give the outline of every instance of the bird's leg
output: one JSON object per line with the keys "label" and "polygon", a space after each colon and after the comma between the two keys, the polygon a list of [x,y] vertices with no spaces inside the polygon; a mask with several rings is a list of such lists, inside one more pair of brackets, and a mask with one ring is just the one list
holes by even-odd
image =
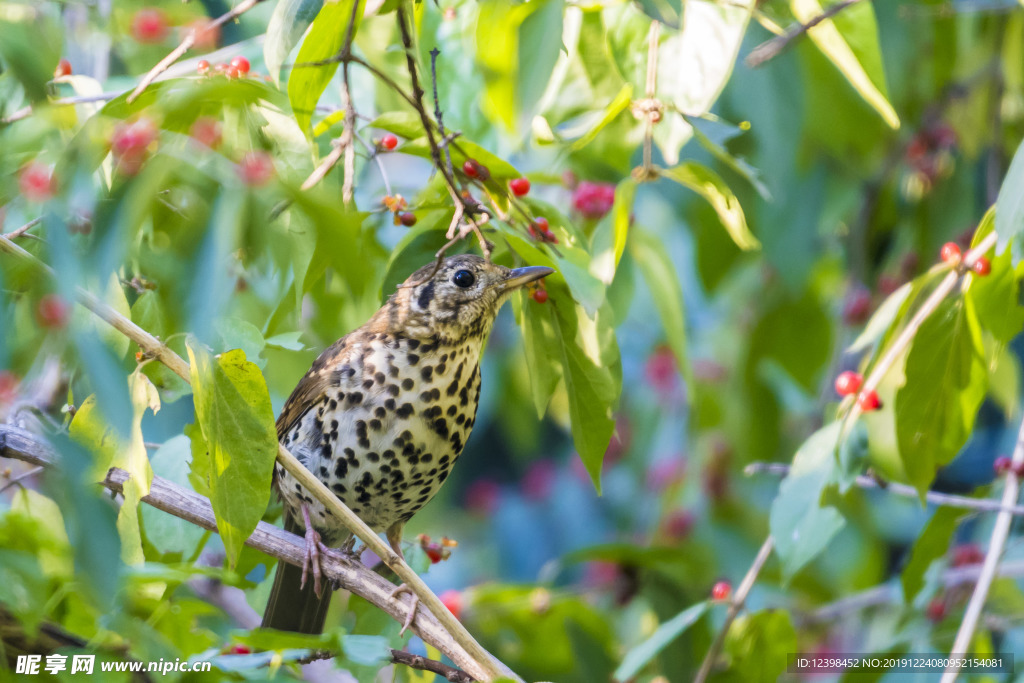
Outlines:
{"label": "bird's leg", "polygon": [[[403,582],[391,592],[390,597],[395,598],[403,593],[409,593],[412,597],[410,608],[399,635],[402,636],[411,625],[414,619],[419,603],[419,597]],[[402,533],[404,526],[404,522],[399,521],[390,526],[387,530],[386,535],[390,546],[403,562],[405,561],[401,546]]]}
{"label": "bird's leg", "polygon": [[307,504],[303,503],[301,507],[305,528],[305,537],[306,545],[300,589],[304,588],[310,569],[313,575],[313,586],[315,594],[320,597],[322,592],[321,579],[320,551],[327,552],[328,548],[323,543],[319,534],[312,525]]}

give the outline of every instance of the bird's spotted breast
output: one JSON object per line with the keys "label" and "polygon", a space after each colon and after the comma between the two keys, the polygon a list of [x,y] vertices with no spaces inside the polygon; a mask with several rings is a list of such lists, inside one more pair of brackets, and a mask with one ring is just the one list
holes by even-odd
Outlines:
{"label": "bird's spotted breast", "polygon": [[[480,389],[479,355],[482,338],[475,338],[458,347],[381,334],[368,337],[349,350],[348,370],[337,373],[337,381],[330,383],[321,399],[282,435],[283,443],[347,505],[372,528],[380,532],[395,523],[407,521],[435,495],[464,448],[474,424]],[[300,505],[307,502],[313,523],[329,543],[336,543],[348,535],[341,525],[279,466],[277,472],[281,497],[294,517],[301,518]]]}

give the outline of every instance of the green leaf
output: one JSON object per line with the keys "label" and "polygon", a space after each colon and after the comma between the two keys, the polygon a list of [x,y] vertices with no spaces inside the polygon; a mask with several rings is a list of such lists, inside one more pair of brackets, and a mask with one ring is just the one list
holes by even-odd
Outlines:
{"label": "green leaf", "polygon": [[477,65],[485,84],[480,107],[490,119],[501,124],[509,131],[515,131],[518,99],[517,89],[519,61],[510,57],[520,54],[519,41],[519,30],[522,23],[533,10],[532,3],[513,4],[500,0],[485,0],[479,3],[479,12],[476,25],[476,44],[488,46],[476,52]]}
{"label": "green leaf", "polygon": [[625,179],[616,187],[613,207],[609,215],[600,222],[594,234],[590,272],[605,284],[610,285],[615,277],[615,273],[625,249],[627,240],[637,185],[632,179]]}
{"label": "green leaf", "polygon": [[[296,64],[307,64],[329,60],[339,54],[344,44],[353,16],[355,25],[351,29],[354,37],[362,16],[365,0],[339,0],[324,5],[316,15],[295,59]],[[293,69],[287,82],[289,99],[297,122],[304,133],[309,135],[312,115],[321,96],[339,66],[337,60],[318,66],[298,66]]]}
{"label": "green leaf", "polygon": [[[887,125],[895,130],[900,126],[899,117],[888,100],[875,15],[871,3],[855,3],[833,17],[822,21],[807,31],[809,37],[843,74],[863,99],[877,111]],[[793,14],[799,21],[806,23],[822,14],[825,10],[819,0],[791,0],[790,5]]]}
{"label": "green leaf", "polygon": [[685,305],[678,274],[661,241],[652,234],[639,228],[634,228],[630,247],[632,255],[642,273],[660,317],[668,343],[689,386],[695,386],[687,349],[687,337],[685,319]]}
{"label": "green leaf", "polygon": [[422,121],[417,113],[405,111],[395,111],[393,112],[386,112],[377,117],[368,127],[389,131],[408,140],[414,139],[423,135]]}
{"label": "green leaf", "polygon": [[964,510],[951,507],[938,507],[914,544],[910,557],[900,576],[905,604],[909,604],[925,585],[924,576],[932,562],[946,553],[958,524],[964,514]]}
{"label": "green leaf", "polygon": [[835,508],[821,505],[825,488],[838,482],[837,462],[834,455],[841,429],[841,422],[835,421],[821,428],[805,441],[794,457],[790,471],[782,483],[770,511],[770,529],[775,542],[775,549],[782,563],[783,575],[788,579],[825,549],[831,540],[845,524],[844,518]]}
{"label": "green leaf", "polygon": [[787,667],[789,655],[797,650],[796,632],[791,622],[789,613],[783,610],[767,610],[739,616],[728,631],[724,650],[731,660],[730,672],[735,672],[741,681],[773,683],[781,677]]}
{"label": "green leaf", "polygon": [[716,212],[723,225],[738,247],[745,250],[759,249],[762,245],[749,230],[742,207],[731,189],[713,170],[695,162],[687,162],[661,172],[664,176],[696,192],[709,202]]}
{"label": "green leaf", "polygon": [[571,151],[578,151],[592,142],[604,128],[617,118],[622,112],[626,110],[632,100],[633,88],[631,84],[625,84],[603,110],[603,115],[578,139],[570,147]]}
{"label": "green leaf", "polygon": [[895,418],[899,455],[910,482],[924,496],[934,478],[937,468],[949,463],[965,443],[972,429],[978,409],[987,389],[987,371],[979,326],[971,307],[959,300],[943,302],[935,312],[924,321],[915,336],[905,364],[905,382],[895,395]]}
{"label": "green leaf", "polygon": [[[139,508],[147,541],[163,553],[178,553],[183,557],[192,557],[196,552],[196,548],[207,532],[200,527],[145,504]],[[152,455],[150,459],[154,474],[186,488],[190,487],[189,476],[190,441],[183,435],[179,434],[165,442]]]}
{"label": "green leaf", "polygon": [[122,542],[122,557],[126,564],[141,564],[145,558],[142,550],[138,508],[142,497],[149,494],[153,473],[143,439],[141,424],[143,415],[148,408],[155,414],[160,408],[160,400],[156,387],[138,368],[128,379],[133,408],[133,418],[129,440],[113,459],[112,466],[120,467],[128,472],[131,478],[123,486],[124,501],[118,512],[117,526]]}
{"label": "green leaf", "polygon": [[187,342],[197,418],[207,447],[202,471],[208,472],[210,498],[230,565],[234,566],[242,546],[261,518],[270,499],[272,470],[277,451],[277,439],[273,412],[265,382],[258,368],[246,359],[243,350],[230,351],[215,357],[192,337]]}
{"label": "green leaf", "polygon": [[562,48],[562,43],[564,0],[540,0],[528,3],[533,10],[523,21],[518,30],[519,59],[516,88],[517,102],[517,111],[521,119],[529,120],[537,104],[546,90]]}
{"label": "green leaf", "polygon": [[297,45],[303,34],[318,14],[324,4],[324,0],[278,0],[267,27],[264,45],[264,59],[268,72],[276,84],[280,85],[280,70],[289,53]]}
{"label": "green leaf", "polygon": [[561,356],[559,349],[561,345],[556,332],[553,307],[536,303],[525,291],[520,291],[512,299],[518,323],[523,335],[523,346],[530,377],[533,401],[539,419],[543,418],[552,397],[562,377]]}
{"label": "green leaf", "polygon": [[614,681],[627,681],[635,676],[652,660],[656,657],[678,637],[701,618],[709,607],[709,603],[705,601],[693,605],[659,626],[657,630],[645,641],[628,652],[622,662],[613,675]]}
{"label": "green leaf", "polygon": [[914,282],[908,282],[899,287],[888,296],[872,315],[865,327],[855,340],[847,349],[847,353],[857,353],[875,345],[891,327],[902,309],[904,303],[908,298],[914,288]]}
{"label": "green leaf", "polygon": [[1003,252],[1012,242],[1013,266],[1019,265],[1024,258],[1024,241],[1018,238],[1024,230],[1024,142],[1017,149],[999,191],[995,207],[995,229],[998,235],[997,247],[999,252]]}
{"label": "green leaf", "polygon": [[[1024,266],[1013,268],[1011,250],[1004,250],[1000,255],[990,255],[991,271],[986,277],[969,276],[965,290],[967,299],[974,310],[981,328],[992,334],[995,339],[1003,343],[1008,343],[1024,329],[1024,306],[1021,301],[1024,290]],[[997,215],[991,208],[980,223],[973,240],[974,244],[991,231]]]}

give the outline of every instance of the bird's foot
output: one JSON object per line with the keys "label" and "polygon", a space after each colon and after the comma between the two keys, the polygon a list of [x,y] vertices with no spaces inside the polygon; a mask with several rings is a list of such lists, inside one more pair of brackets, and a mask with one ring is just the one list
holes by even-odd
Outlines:
{"label": "bird's foot", "polygon": [[310,521],[307,505],[303,505],[302,509],[305,526],[305,555],[303,563],[300,589],[305,587],[309,573],[313,574],[313,588],[316,595],[320,597],[322,593],[321,577],[322,577],[320,553],[329,551],[327,547],[322,541],[320,535],[313,527]]}
{"label": "bird's foot", "polygon": [[420,602],[419,598],[404,582],[398,586],[390,593],[390,597],[395,598],[404,593],[410,594],[412,598],[407,616],[400,631],[400,638],[410,626],[413,621]]}

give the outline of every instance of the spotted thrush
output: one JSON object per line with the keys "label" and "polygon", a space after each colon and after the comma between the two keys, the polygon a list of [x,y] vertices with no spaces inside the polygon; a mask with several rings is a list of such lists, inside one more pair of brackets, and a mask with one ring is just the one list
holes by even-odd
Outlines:
{"label": "spotted thrush", "polygon": [[[288,399],[277,421],[278,439],[336,495],[375,531],[384,531],[392,548],[399,554],[403,527],[439,490],[465,446],[474,425],[481,384],[479,363],[482,348],[501,305],[514,290],[554,272],[546,267],[505,268],[473,255],[456,255],[415,271],[366,324],[331,345],[319,356]],[[350,548],[354,539],[346,528],[279,465],[275,469],[275,485],[284,504],[286,529],[306,534],[307,566],[300,568],[280,563],[263,621],[265,627],[308,633],[321,632],[331,593],[321,591],[318,559],[321,548],[341,544]],[[306,585],[307,571],[313,572],[313,585]]]}

